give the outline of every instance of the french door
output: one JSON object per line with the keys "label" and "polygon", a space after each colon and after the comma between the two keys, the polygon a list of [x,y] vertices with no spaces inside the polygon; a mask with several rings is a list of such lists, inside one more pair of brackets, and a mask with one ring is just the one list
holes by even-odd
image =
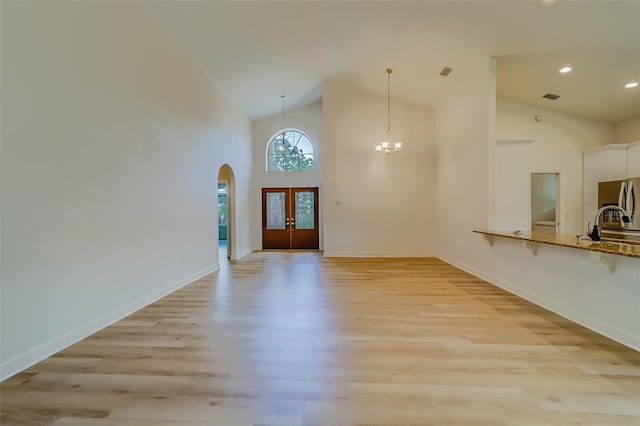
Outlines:
{"label": "french door", "polygon": [[319,249],[318,205],[318,188],[262,188],[262,241],[263,249]]}

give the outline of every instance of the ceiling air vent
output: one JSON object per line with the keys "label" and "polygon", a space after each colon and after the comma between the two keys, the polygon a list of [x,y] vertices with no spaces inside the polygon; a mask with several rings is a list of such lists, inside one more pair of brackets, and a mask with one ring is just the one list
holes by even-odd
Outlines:
{"label": "ceiling air vent", "polygon": [[544,98],[552,100],[556,100],[557,99],[561,96],[550,93],[548,93],[543,96],[543,98]]}
{"label": "ceiling air vent", "polygon": [[449,75],[449,74],[452,70],[452,68],[446,67],[444,67],[440,73],[441,76],[445,76],[445,77]]}

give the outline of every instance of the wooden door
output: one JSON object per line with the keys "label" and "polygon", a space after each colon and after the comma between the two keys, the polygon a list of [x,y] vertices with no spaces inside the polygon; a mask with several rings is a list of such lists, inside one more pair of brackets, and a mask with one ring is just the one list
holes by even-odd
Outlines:
{"label": "wooden door", "polygon": [[290,188],[291,199],[291,218],[290,223],[291,245],[291,249],[319,249],[318,208],[318,188]]}
{"label": "wooden door", "polygon": [[262,188],[262,219],[263,249],[319,249],[318,203],[318,188]]}
{"label": "wooden door", "polygon": [[289,249],[291,244],[290,231],[290,219],[291,215],[290,204],[290,192],[289,188],[262,188],[262,209],[263,249]]}

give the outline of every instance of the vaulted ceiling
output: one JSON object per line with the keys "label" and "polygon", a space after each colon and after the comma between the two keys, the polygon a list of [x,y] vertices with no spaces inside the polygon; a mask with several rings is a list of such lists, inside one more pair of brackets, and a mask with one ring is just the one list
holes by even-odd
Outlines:
{"label": "vaulted ceiling", "polygon": [[[149,2],[144,4],[182,48],[194,56],[232,98],[253,118],[278,112],[281,107],[280,95],[286,94],[288,108],[319,100],[324,79],[336,77],[347,79],[364,90],[386,95],[386,68],[392,67],[392,97],[436,108],[459,78],[474,69],[469,66],[490,56],[497,57],[497,90],[500,97],[580,115],[605,122],[616,123],[640,116],[640,89],[622,89],[627,80],[640,80],[640,1],[541,1],[476,1],[364,2],[357,1],[223,2]],[[556,70],[565,63],[571,63],[576,68],[570,75],[560,76]],[[541,98],[548,91],[562,96],[556,102]],[[444,66],[454,68],[447,78],[438,75]]]}

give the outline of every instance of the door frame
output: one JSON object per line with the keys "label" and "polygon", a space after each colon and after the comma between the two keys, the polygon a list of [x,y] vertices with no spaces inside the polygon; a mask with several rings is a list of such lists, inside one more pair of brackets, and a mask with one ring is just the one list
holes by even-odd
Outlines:
{"label": "door frame", "polygon": [[[235,222],[234,218],[235,214],[235,175],[233,169],[227,164],[223,164],[219,169],[217,182],[223,182],[227,184],[227,251],[226,255],[228,259],[235,259],[237,254],[235,241],[236,235]],[[216,206],[217,204],[217,190],[216,192]],[[217,226],[217,218],[216,220],[216,228]]]}
{"label": "door frame", "polygon": [[563,196],[563,190],[561,186],[563,182],[562,176],[563,172],[559,170],[553,170],[541,169],[543,170],[530,171],[530,179],[529,184],[530,198],[529,207],[530,221],[532,221],[531,191],[532,190],[531,181],[531,176],[534,174],[542,174],[555,175],[555,233],[565,233],[565,222],[562,215],[564,208],[562,194]]}
{"label": "door frame", "polygon": [[[262,249],[301,249],[320,250],[320,222],[319,187],[265,187],[261,189],[262,223]],[[314,211],[314,229],[295,229],[296,208],[296,193],[300,192],[309,192],[313,193]],[[266,206],[268,193],[285,193],[285,229],[267,229],[266,225],[267,221],[267,210]]]}

